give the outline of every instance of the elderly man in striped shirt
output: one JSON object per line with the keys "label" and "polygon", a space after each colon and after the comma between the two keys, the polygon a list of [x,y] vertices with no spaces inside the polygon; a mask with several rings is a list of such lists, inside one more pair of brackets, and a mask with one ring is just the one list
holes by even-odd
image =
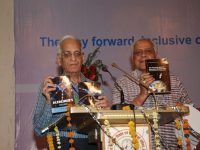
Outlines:
{"label": "elderly man in striped shirt", "polygon": [[[131,52],[133,63],[135,70],[130,73],[133,76],[144,83],[147,87],[155,80],[150,74],[146,72],[146,68],[145,61],[147,59],[154,59],[158,58],[158,54],[157,45],[153,42],[147,39],[139,39],[139,40],[132,44],[131,47]],[[126,103],[135,105],[137,107],[142,107],[145,109],[155,107],[155,102],[152,94],[149,94],[148,90],[144,87],[141,85],[139,85],[132,81],[126,76],[125,75],[117,79],[117,83],[122,87],[124,94],[124,99]],[[171,93],[166,94],[162,94],[156,95],[158,102],[159,106],[164,104],[167,106],[176,106],[177,102],[181,102],[184,104],[192,104],[192,101],[190,100],[186,90],[178,77],[170,73],[171,91]],[[171,122],[164,125],[160,126],[159,127],[159,133],[161,137],[165,140],[169,148],[173,150],[180,149],[177,145],[177,139],[174,130],[175,129],[174,122]],[[121,103],[120,102],[120,92],[114,87],[113,91],[112,100],[111,104],[113,105]],[[152,134],[152,149],[155,150],[155,146],[154,137]],[[163,145],[162,143],[161,146],[161,150],[166,149]]]}

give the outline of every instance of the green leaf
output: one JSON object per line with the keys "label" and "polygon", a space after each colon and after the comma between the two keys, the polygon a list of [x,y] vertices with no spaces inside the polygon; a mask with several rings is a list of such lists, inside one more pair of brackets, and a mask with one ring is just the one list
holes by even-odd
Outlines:
{"label": "green leaf", "polygon": [[91,53],[89,53],[85,64],[88,68],[91,64],[92,62],[92,61],[95,57],[97,53],[97,52],[101,52],[99,51],[100,47],[98,47]]}

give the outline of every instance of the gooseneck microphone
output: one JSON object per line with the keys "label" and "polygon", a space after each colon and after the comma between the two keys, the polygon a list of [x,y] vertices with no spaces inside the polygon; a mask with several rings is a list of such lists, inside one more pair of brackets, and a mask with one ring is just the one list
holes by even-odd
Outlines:
{"label": "gooseneck microphone", "polygon": [[104,72],[108,72],[110,75],[115,84],[120,90],[121,97],[121,101],[120,104],[116,104],[111,107],[112,110],[122,110],[124,106],[130,106],[131,110],[135,110],[134,109],[135,106],[132,104],[126,104],[124,100],[124,93],[122,88],[116,81],[116,80],[108,70],[106,66],[103,66],[102,69]]}
{"label": "gooseneck microphone", "polygon": [[120,89],[121,99],[121,103],[119,104],[124,104],[124,95],[123,90],[120,85],[116,82],[116,80],[112,75],[110,72],[110,70],[109,72],[106,66],[103,66],[102,69],[102,71],[107,72],[109,73],[116,86]]}
{"label": "gooseneck microphone", "polygon": [[118,69],[124,73],[125,73],[125,74],[128,78],[133,79],[133,81],[137,83],[137,84],[141,84],[143,86],[147,89],[148,89],[149,92],[152,93],[155,101],[155,107],[157,111],[158,109],[158,102],[154,91],[145,85],[145,84],[138,80],[134,77],[120,68],[114,63],[112,63],[112,66]]}

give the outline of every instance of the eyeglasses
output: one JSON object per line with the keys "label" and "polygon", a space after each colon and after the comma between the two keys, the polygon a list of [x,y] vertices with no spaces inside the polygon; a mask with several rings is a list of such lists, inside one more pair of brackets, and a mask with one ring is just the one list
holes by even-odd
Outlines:
{"label": "eyeglasses", "polygon": [[133,55],[140,56],[144,53],[146,55],[150,55],[154,53],[154,51],[149,49],[145,49],[147,50],[137,50],[133,53],[135,54]]}
{"label": "eyeglasses", "polygon": [[59,55],[64,56],[64,58],[68,59],[72,57],[73,54],[76,59],[80,59],[83,53],[80,51],[74,51],[73,53],[69,51],[65,51],[65,52]]}

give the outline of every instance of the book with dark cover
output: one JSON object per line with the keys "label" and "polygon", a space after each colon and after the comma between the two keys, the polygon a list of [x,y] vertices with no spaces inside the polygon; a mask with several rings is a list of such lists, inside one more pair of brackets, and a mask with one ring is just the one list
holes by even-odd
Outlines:
{"label": "book with dark cover", "polygon": [[[79,105],[83,104],[88,105],[94,105],[94,102],[92,97],[95,97],[95,99],[98,99],[98,97],[101,93],[102,95],[101,88],[101,83],[99,82],[80,82],[78,86],[79,100]],[[69,131],[72,129],[68,127],[67,128],[67,123],[68,123],[66,115],[64,115],[61,117],[56,121],[44,128],[41,132],[42,134],[48,131],[52,132],[54,131],[54,127],[56,126],[58,127],[60,131]],[[54,78],[53,82],[57,84],[57,86],[60,86],[64,82],[63,80],[67,78],[61,76],[61,78]],[[70,121],[73,125],[75,122],[73,121],[77,121],[76,119],[72,118],[72,120]],[[71,98],[68,97],[68,99],[73,100],[71,96]],[[68,82],[66,83],[65,81],[65,84],[69,84]],[[51,107],[53,108],[51,109],[57,109],[55,108]],[[56,98],[56,95],[53,97]],[[63,107],[66,109],[66,106]],[[67,95],[64,96],[67,97]],[[60,109],[60,107],[57,108]],[[54,94],[56,93],[55,91]],[[63,110],[62,108],[61,110]],[[89,96],[86,96],[87,95]]]}
{"label": "book with dark cover", "polygon": [[160,59],[150,59],[146,60],[146,72],[149,72],[155,79],[155,81],[150,84],[149,87],[150,88],[156,93],[170,93],[171,91],[171,87],[169,71],[169,63],[167,58],[162,58]]}
{"label": "book with dark cover", "polygon": [[57,113],[66,112],[67,110],[67,108],[66,108],[69,102],[72,102],[73,104],[73,98],[72,85],[68,77],[64,76],[60,76],[58,77],[54,77],[56,78],[52,79],[53,82],[56,86],[56,90],[55,91],[51,91],[50,97],[51,99],[52,113]]}
{"label": "book with dark cover", "polygon": [[102,94],[101,91],[101,83],[99,82],[80,82],[78,86],[79,92],[79,104],[92,105],[94,105],[93,98],[94,97],[96,99],[98,99],[98,96]]}

